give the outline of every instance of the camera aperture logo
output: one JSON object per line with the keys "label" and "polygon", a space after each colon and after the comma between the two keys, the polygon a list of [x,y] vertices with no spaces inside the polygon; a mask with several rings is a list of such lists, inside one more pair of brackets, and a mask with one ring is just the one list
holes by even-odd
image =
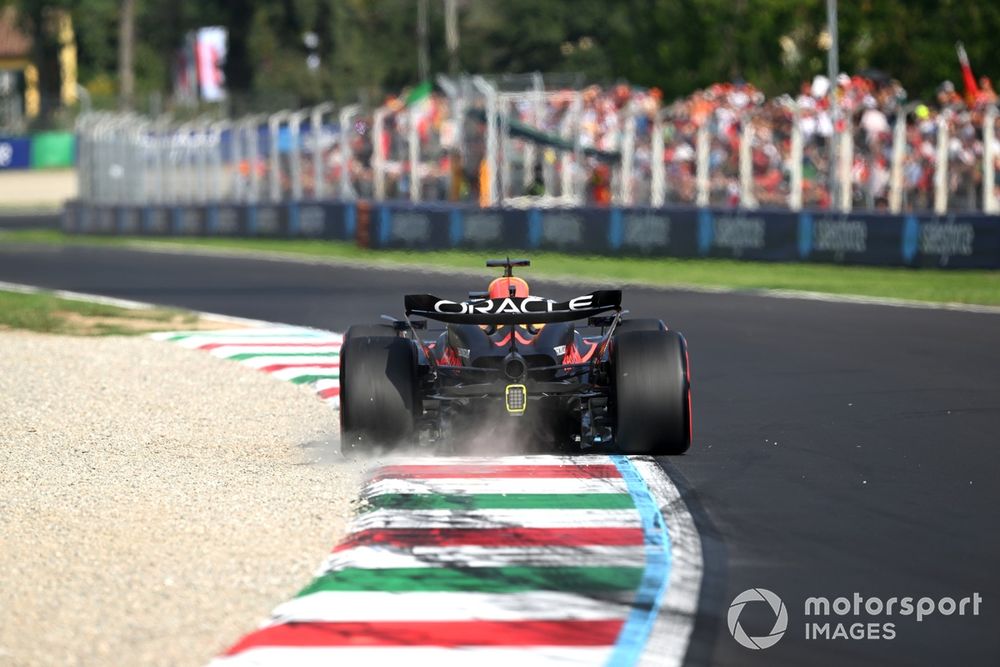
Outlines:
{"label": "camera aperture logo", "polygon": [[[831,599],[822,595],[806,598],[803,609],[804,640],[894,640],[897,636],[897,624],[904,619],[920,624],[932,616],[979,616],[984,597],[978,592],[959,598],[947,596],[939,598],[907,596],[894,596],[888,597],[866,596],[854,591],[853,596],[842,596]],[[776,645],[788,629],[789,621],[787,609],[781,598],[768,589],[753,588],[742,592],[731,603],[727,617],[730,634],[740,645],[752,650],[765,649]],[[776,619],[768,635],[749,636],[740,623],[740,615],[748,603],[766,603]]]}
{"label": "camera aperture logo", "polygon": [[[753,588],[740,593],[733,601],[729,609],[727,618],[729,631],[735,640],[744,647],[755,650],[768,648],[776,644],[782,637],[787,629],[788,623],[788,617],[787,610],[781,598],[770,590],[759,588]],[[745,631],[738,620],[746,604],[753,602],[762,602],[768,604],[775,615],[775,622],[769,634],[762,636],[751,637]]]}

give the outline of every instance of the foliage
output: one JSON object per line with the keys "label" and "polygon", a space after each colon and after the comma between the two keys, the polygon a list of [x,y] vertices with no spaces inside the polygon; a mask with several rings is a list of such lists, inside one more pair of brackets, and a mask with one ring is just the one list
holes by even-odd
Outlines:
{"label": "foliage", "polygon": [[[771,94],[796,91],[801,82],[826,71],[824,0],[547,0],[460,0],[461,68],[471,72],[580,72],[588,81],[609,82],[621,79],[661,88],[669,99],[717,81],[745,78]],[[138,3],[136,75],[138,93],[169,92],[172,58],[186,31],[204,25],[225,25],[230,33],[230,53],[226,65],[227,81],[237,106],[260,108],[330,99],[373,102],[414,82],[417,78],[416,37],[417,0],[182,0]],[[930,97],[942,79],[960,79],[953,43],[964,40],[976,73],[999,76],[1000,46],[1000,3],[947,0],[860,0],[840,3],[840,68],[851,73],[873,67],[899,79],[913,96]],[[46,7],[63,7],[72,12],[79,48],[81,81],[88,85],[116,75],[118,0],[0,0],[18,5],[25,22],[36,36]],[[428,0],[430,60],[433,71],[447,71],[442,0]],[[313,71],[306,66],[305,32],[318,35],[321,66]],[[51,45],[41,38],[37,58]]]}

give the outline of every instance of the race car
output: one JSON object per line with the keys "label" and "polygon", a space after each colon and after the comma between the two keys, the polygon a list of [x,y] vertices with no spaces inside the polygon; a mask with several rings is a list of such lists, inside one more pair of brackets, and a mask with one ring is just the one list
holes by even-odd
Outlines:
{"label": "race car", "polygon": [[[531,265],[528,259],[487,260],[486,267],[503,268],[503,275],[493,280],[486,292],[470,292],[466,300],[454,301],[423,293],[404,296],[404,318],[377,324],[352,326],[346,333],[340,359],[341,440],[344,447],[385,449],[403,443],[456,442],[499,426],[513,426],[526,442],[573,450],[658,455],[684,454],[692,438],[690,371],[685,338],[658,319],[629,319],[623,316],[621,290],[600,290],[561,302],[530,294],[529,284],[512,269]],[[428,328],[428,319],[444,325],[435,330]]]}

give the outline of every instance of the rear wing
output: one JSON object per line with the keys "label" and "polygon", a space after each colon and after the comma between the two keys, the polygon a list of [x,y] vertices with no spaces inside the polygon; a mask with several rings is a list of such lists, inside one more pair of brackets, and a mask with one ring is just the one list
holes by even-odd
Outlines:
{"label": "rear wing", "polygon": [[455,302],[427,294],[408,295],[404,298],[406,317],[413,315],[446,323],[496,325],[537,324],[579,320],[621,308],[621,290],[600,290],[563,302],[533,296],[475,300]]}

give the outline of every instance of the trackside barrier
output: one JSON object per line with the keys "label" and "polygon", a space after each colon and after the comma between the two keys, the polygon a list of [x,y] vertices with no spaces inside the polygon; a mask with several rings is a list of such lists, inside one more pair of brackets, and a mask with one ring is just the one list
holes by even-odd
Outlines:
{"label": "trackside barrier", "polygon": [[349,240],[373,249],[403,248],[417,250],[459,249],[482,250],[541,250],[614,256],[709,257],[785,262],[812,262],[896,266],[965,268],[1000,268],[1000,217],[976,213],[946,215],[830,212],[686,207],[650,208],[583,208],[537,209],[487,208],[465,205],[357,200],[270,204],[94,205],[73,201],[66,204],[61,225],[66,233],[155,236],[213,236]]}

